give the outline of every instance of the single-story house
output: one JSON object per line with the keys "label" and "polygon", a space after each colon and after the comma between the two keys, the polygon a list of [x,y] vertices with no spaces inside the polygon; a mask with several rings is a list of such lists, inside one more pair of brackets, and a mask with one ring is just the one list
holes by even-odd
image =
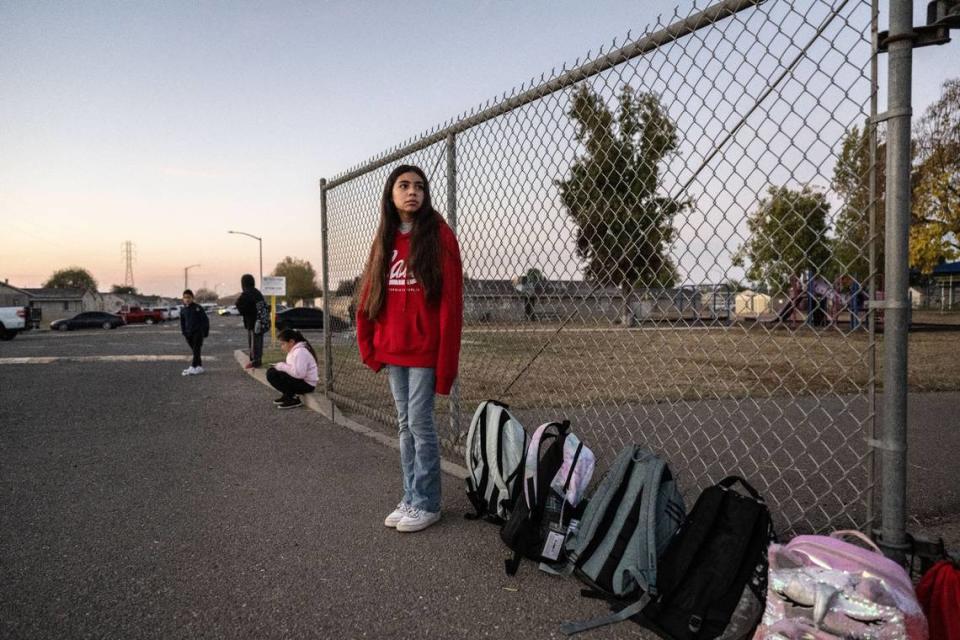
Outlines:
{"label": "single-story house", "polygon": [[6,280],[0,283],[0,307],[28,307],[30,300],[30,295],[26,290],[12,286]]}
{"label": "single-story house", "polygon": [[100,310],[102,302],[100,294],[91,290],[75,288],[24,288],[30,297],[30,306],[41,309],[43,325],[47,325],[55,320],[72,316],[83,311],[95,311]]}

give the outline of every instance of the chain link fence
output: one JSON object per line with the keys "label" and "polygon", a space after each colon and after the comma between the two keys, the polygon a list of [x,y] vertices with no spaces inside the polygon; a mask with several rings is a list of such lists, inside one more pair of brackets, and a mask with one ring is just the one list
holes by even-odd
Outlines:
{"label": "chain link fence", "polygon": [[[359,278],[377,225],[381,195],[388,172],[400,162],[420,165],[430,178],[433,200],[459,237],[465,274],[465,312],[458,394],[438,403],[438,422],[445,455],[461,461],[466,428],[477,404],[488,397],[507,401],[527,427],[565,417],[597,454],[601,470],[625,443],[640,442],[668,458],[689,498],[729,473],[745,476],[767,497],[781,532],[870,525],[873,477],[869,446],[874,427],[875,345],[871,306],[877,258],[869,246],[878,235],[868,121],[873,93],[870,2],[846,0],[772,0],[765,2],[726,2],[675,13],[565,69],[555,70],[325,183],[325,302],[331,314],[352,323]],[[371,374],[360,362],[354,334],[346,330],[328,336],[329,394],[338,404],[371,417],[392,433],[396,421],[386,376]]]}

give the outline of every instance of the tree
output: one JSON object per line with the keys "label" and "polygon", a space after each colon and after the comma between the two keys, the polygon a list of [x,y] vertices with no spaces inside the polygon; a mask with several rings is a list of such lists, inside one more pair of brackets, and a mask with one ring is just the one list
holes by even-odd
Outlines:
{"label": "tree", "polygon": [[334,292],[334,296],[342,297],[354,295],[359,284],[361,277],[357,276],[351,279],[338,281],[339,282]]}
{"label": "tree", "polygon": [[111,288],[111,293],[115,294],[126,295],[138,295],[139,293],[136,287],[132,286],[122,285],[118,285],[114,284]]}
{"label": "tree", "polygon": [[799,191],[788,188],[771,186],[768,190],[769,197],[760,201],[758,208],[748,219],[749,237],[745,244],[740,247],[734,257],[734,264],[742,267],[746,259],[750,264],[746,275],[752,282],[765,284],[772,295],[780,295],[788,289],[790,277],[811,269],[815,274],[822,274],[830,258],[830,247],[826,237],[827,219],[830,207],[825,195],[806,187]]}
{"label": "tree", "polygon": [[195,293],[194,297],[196,302],[200,303],[211,302],[217,302],[219,296],[215,291],[205,288],[199,288]]}
{"label": "tree", "polygon": [[322,292],[316,283],[316,272],[309,261],[294,258],[287,256],[274,268],[272,275],[286,277],[286,300],[294,303],[299,300],[308,299],[312,300]]}
{"label": "tree", "polygon": [[46,288],[72,288],[85,289],[93,291],[97,291],[97,282],[90,273],[86,269],[74,266],[59,270],[54,272],[42,286]]}
{"label": "tree", "polygon": [[[832,275],[850,275],[863,284],[870,274],[869,258],[870,232],[870,175],[869,126],[865,124],[863,130],[855,126],[844,136],[840,155],[835,166],[831,186],[842,201],[840,211],[835,220],[833,247],[834,262]],[[876,214],[873,239],[876,247],[875,262],[875,272],[883,270],[883,261],[885,206],[883,197],[884,187],[884,164],[885,144],[878,141],[876,168]]]}
{"label": "tree", "polygon": [[960,77],[945,81],[940,99],[929,107],[915,127],[913,145],[912,207],[910,237],[910,266],[929,274],[939,262],[960,258]]}
{"label": "tree", "polygon": [[548,282],[547,279],[539,268],[533,267],[530,267],[524,275],[525,283],[534,285]]}
{"label": "tree", "polygon": [[[617,286],[623,291],[626,305],[636,288],[672,285],[676,279],[676,269],[666,251],[673,237],[672,219],[686,204],[661,195],[661,162],[677,149],[676,127],[653,93],[634,93],[631,87],[624,86],[619,96],[616,116],[587,85],[582,85],[573,95],[568,115],[577,125],[576,137],[582,146],[582,153],[575,161],[566,179],[556,181],[562,201],[576,227],[576,246],[579,257],[585,261],[585,277],[599,284]],[[626,319],[632,324],[633,315],[625,313]]]}

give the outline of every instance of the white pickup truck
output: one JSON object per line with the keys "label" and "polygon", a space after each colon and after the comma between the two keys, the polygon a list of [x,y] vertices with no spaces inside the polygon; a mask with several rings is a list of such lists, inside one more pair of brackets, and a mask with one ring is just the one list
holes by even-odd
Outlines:
{"label": "white pickup truck", "polygon": [[19,332],[30,328],[29,320],[29,309],[22,307],[0,307],[0,340],[8,341],[13,339]]}

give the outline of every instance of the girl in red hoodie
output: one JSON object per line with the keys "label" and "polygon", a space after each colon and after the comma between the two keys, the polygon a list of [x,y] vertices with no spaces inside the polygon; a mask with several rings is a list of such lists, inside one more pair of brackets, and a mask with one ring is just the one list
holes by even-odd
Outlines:
{"label": "girl in red hoodie", "polygon": [[419,531],[440,520],[440,467],[439,440],[433,415],[435,394],[448,395],[457,375],[463,312],[463,277],[457,238],[432,205],[427,177],[419,167],[400,165],[389,174],[382,196],[380,221],[366,265],[357,320],[357,332],[361,361],[375,372],[386,366],[398,415],[402,474],[402,498],[396,509],[385,518],[384,525],[406,532]]}

